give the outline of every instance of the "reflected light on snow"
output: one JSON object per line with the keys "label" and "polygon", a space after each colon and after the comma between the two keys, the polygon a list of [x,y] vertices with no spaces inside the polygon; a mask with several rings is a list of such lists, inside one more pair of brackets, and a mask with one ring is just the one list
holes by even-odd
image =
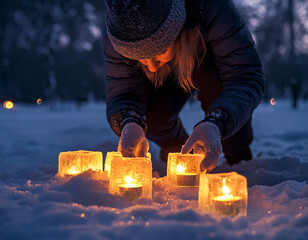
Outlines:
{"label": "reflected light on snow", "polygon": [[4,108],[8,109],[12,109],[14,106],[13,102],[8,100],[6,101],[5,101],[3,105],[4,107]]}
{"label": "reflected light on snow", "polygon": [[275,105],[276,103],[276,101],[273,97],[270,101],[271,105]]}

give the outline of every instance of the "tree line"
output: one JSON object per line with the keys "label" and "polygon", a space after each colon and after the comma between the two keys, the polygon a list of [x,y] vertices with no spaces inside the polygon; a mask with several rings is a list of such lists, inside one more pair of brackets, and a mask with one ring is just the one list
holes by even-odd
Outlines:
{"label": "tree line", "polygon": [[[62,0],[1,0],[0,5],[0,101],[11,99],[15,101],[34,102],[39,98],[51,101],[74,101],[81,103],[90,99],[99,100],[105,100],[105,88],[103,76],[103,62],[101,37],[104,24],[106,9],[103,1]],[[308,0],[264,0],[246,1],[234,0],[252,32],[260,54],[266,76],[266,86],[265,99],[267,100],[273,97],[289,97],[293,99],[293,104],[296,108],[298,97],[308,98],[308,24]]]}

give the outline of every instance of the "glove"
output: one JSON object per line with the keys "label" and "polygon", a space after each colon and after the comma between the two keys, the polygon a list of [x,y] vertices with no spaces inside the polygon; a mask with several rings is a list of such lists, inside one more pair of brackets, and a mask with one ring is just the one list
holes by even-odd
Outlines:
{"label": "glove", "polygon": [[123,157],[146,157],[147,153],[149,149],[149,144],[145,136],[145,134],[142,128],[137,124],[133,122],[126,124],[122,130],[121,135],[118,146],[118,151],[122,153]]}
{"label": "glove", "polygon": [[204,170],[210,171],[216,167],[219,159],[219,157],[222,152],[222,146],[220,140],[220,132],[218,127],[214,123],[208,122],[203,122],[196,126],[183,147],[181,153],[186,154],[190,152],[193,148],[194,153],[200,153],[204,155],[204,158],[201,163],[200,166],[201,171],[206,171]]}

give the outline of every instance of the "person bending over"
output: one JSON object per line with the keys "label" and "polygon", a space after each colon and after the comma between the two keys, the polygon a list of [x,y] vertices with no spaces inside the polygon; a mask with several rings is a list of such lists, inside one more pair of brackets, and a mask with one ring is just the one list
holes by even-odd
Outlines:
{"label": "person bending over", "polygon": [[[108,122],[113,130],[120,138],[118,149],[125,157],[146,156],[149,146],[147,139],[152,140],[161,147],[160,158],[166,162],[168,152],[201,153],[205,156],[200,166],[201,170],[211,170],[216,167],[219,157],[223,151],[228,163],[232,165],[244,160],[250,160],[252,156],[250,148],[253,138],[251,119],[254,110],[260,102],[264,92],[264,75],[255,44],[248,29],[231,0],[106,0],[107,11],[106,28],[103,34],[103,48],[105,64],[106,97]],[[193,91],[197,91],[205,117],[197,123],[189,137],[183,126],[179,117],[179,113]]]}

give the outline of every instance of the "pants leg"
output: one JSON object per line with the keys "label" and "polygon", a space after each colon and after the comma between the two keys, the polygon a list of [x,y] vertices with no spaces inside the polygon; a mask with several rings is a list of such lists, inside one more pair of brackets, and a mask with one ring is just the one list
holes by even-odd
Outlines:
{"label": "pants leg", "polygon": [[230,154],[240,152],[248,148],[251,143],[252,143],[253,139],[253,131],[251,122],[251,118],[240,130],[230,137],[226,139],[221,141],[223,148],[223,152],[226,154]]}
{"label": "pants leg", "polygon": [[158,89],[152,88],[150,92],[146,116],[148,129],[146,135],[147,138],[153,141],[157,144],[162,148],[161,153],[162,160],[165,161],[168,154],[170,152],[180,151],[182,145],[187,141],[188,135],[185,130],[178,116],[182,108],[188,99],[190,94],[184,92],[171,77],[166,80],[166,81],[164,86]]}

